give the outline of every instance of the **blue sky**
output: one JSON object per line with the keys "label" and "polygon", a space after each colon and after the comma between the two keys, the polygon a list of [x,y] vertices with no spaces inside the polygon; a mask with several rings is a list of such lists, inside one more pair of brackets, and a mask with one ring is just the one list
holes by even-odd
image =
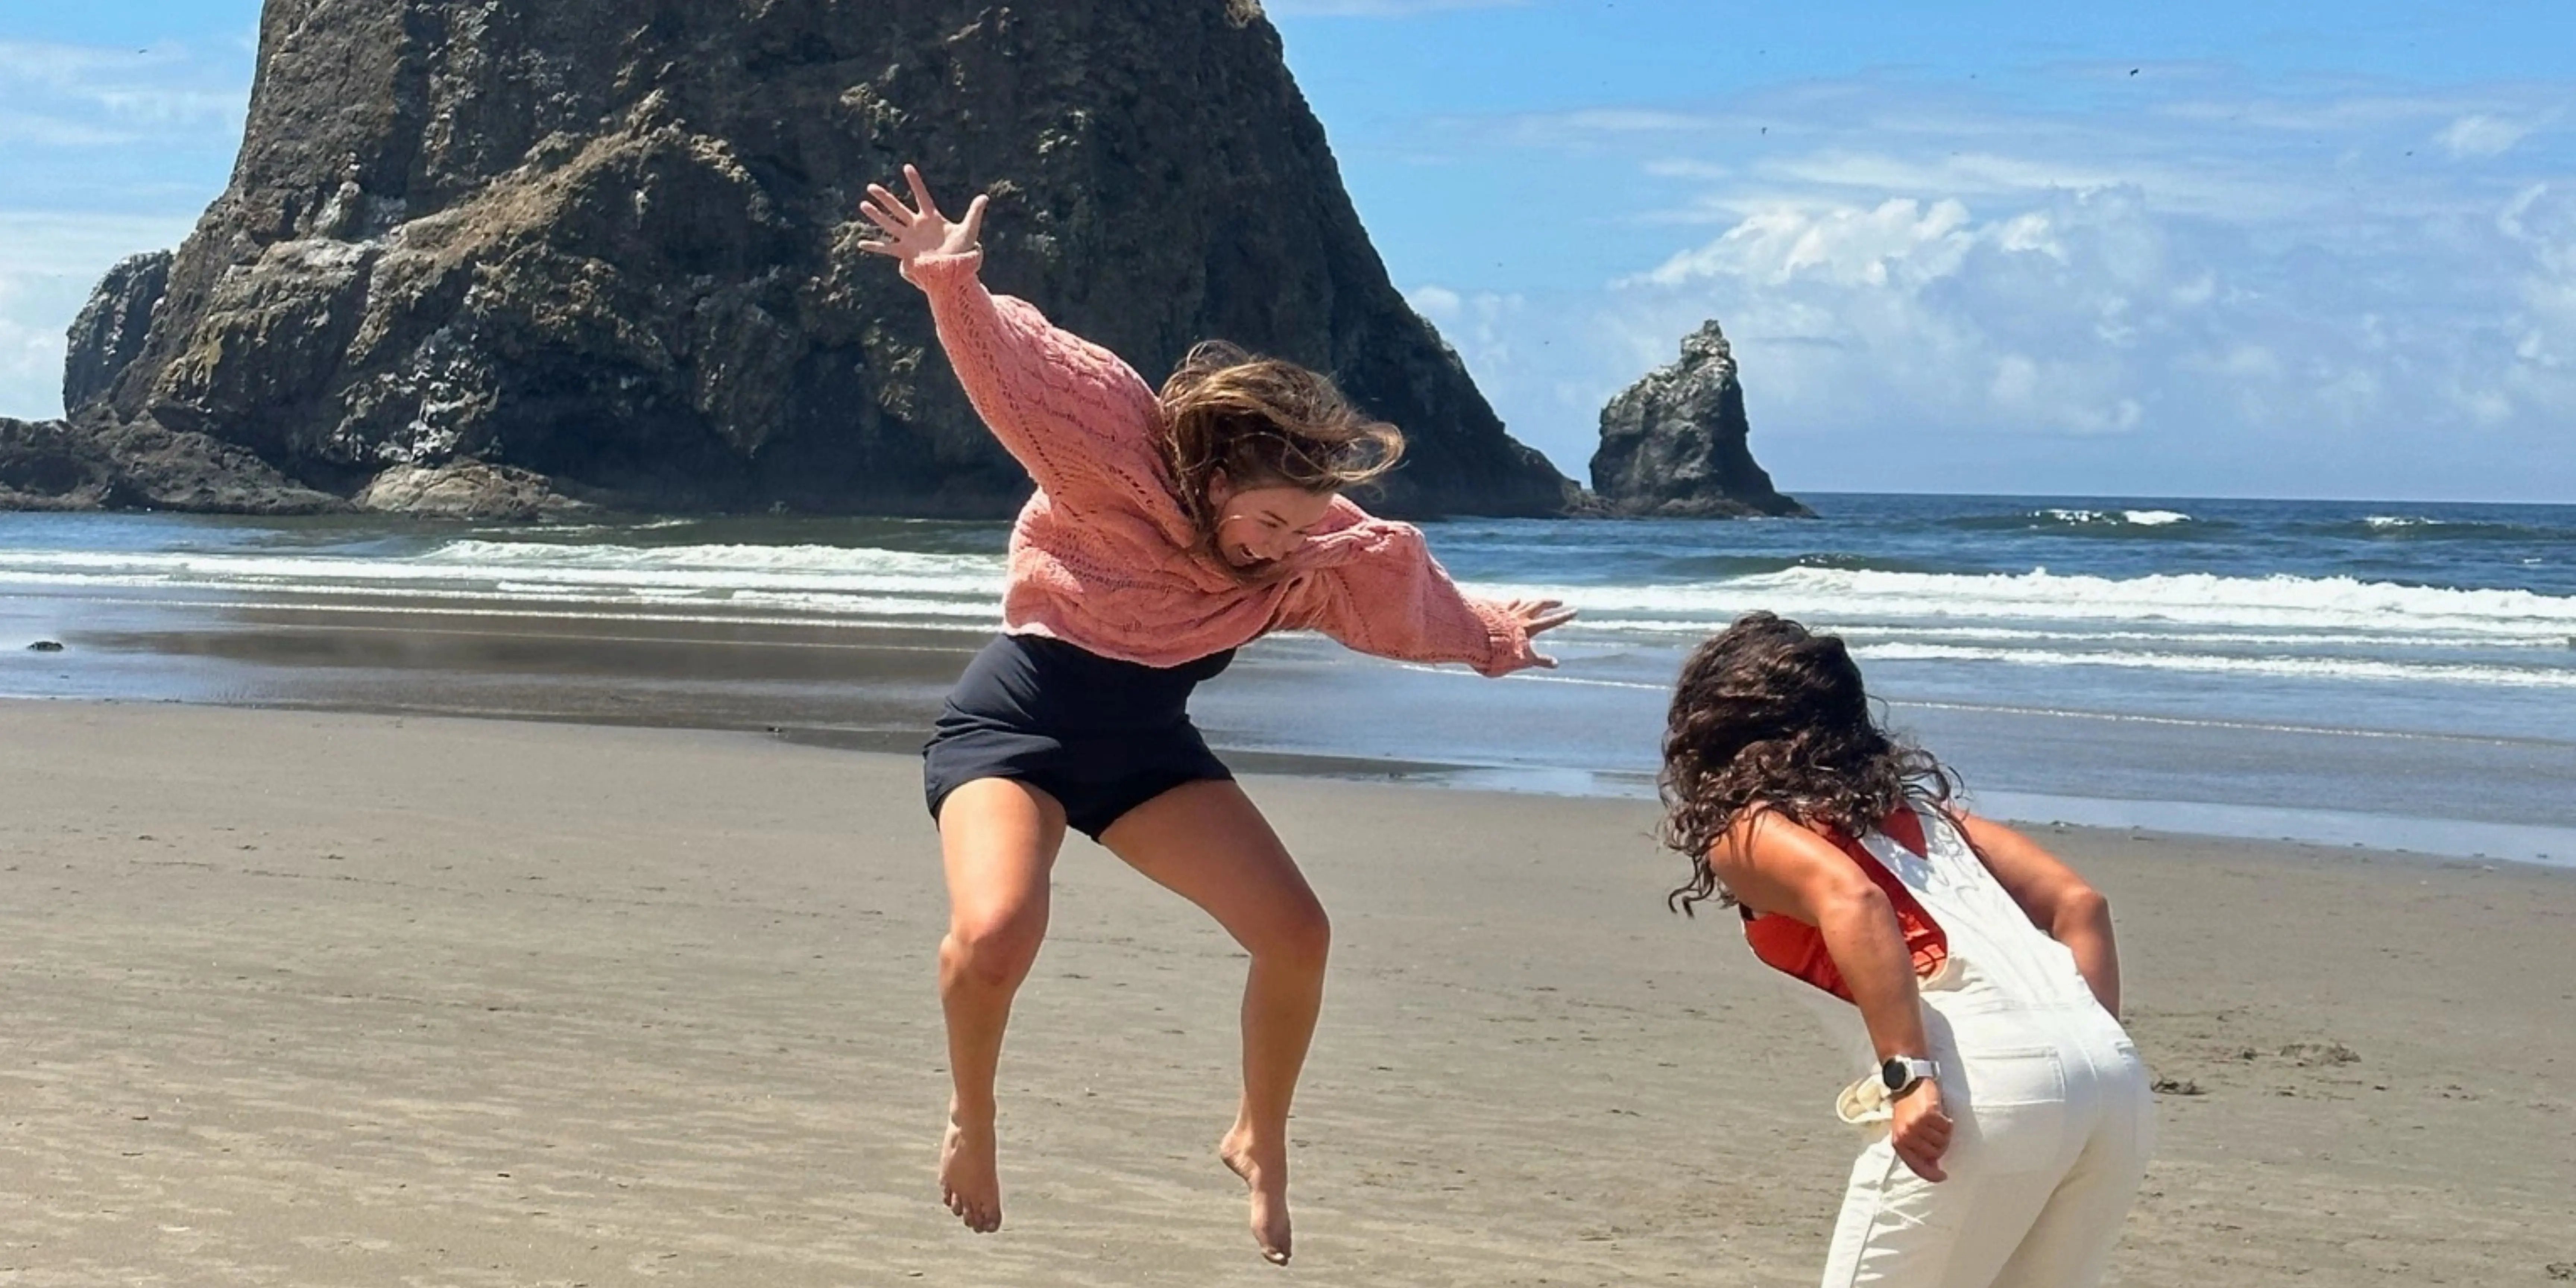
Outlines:
{"label": "blue sky", "polygon": [[[1514,431],[1581,478],[1603,402],[1712,316],[1736,339],[1760,456],[1785,488],[2576,501],[2576,63],[2576,4],[2531,2],[2092,5],[2015,3],[1746,5],[1699,0],[1267,0],[1394,280],[1456,346]],[[101,270],[124,252],[174,243],[225,179],[247,94],[257,5],[240,0],[0,7],[0,415],[55,412],[62,329]]]}

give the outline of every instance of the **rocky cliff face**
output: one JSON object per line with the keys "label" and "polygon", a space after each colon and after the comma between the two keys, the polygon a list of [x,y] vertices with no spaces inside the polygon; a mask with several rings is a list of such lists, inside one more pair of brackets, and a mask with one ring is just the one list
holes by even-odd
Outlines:
{"label": "rocky cliff face", "polygon": [[[1125,3],[856,0],[268,0],[247,134],[232,183],[168,266],[166,294],[112,277],[76,339],[67,385],[85,423],[147,424],[246,448],[299,484],[350,497],[390,468],[482,462],[544,477],[583,499],[630,506],[974,515],[1007,513],[1027,483],[980,429],[937,350],[924,305],[887,262],[857,252],[859,195],[914,160],[953,207],[991,193],[986,278],[1159,377],[1198,338],[1221,337],[1329,371],[1367,408],[1407,429],[1414,453],[1377,504],[1394,512],[1551,513],[1574,491],[1537,453],[1511,440],[1457,362],[1391,286],[1255,0],[1129,0]],[[160,296],[140,345],[131,321],[144,295]]]}
{"label": "rocky cliff face", "polygon": [[69,332],[62,398],[67,412],[77,415],[107,396],[121,372],[143,351],[154,311],[166,289],[173,256],[166,250],[130,256],[110,270],[74,322]]}
{"label": "rocky cliff face", "polygon": [[154,422],[27,422],[0,417],[0,510],[72,510],[126,508],[278,515],[319,513],[350,508],[342,499],[293,482],[246,449],[200,433],[173,431]]}
{"label": "rocky cliff face", "polygon": [[1810,514],[1806,507],[1775,490],[1769,477],[1748,452],[1749,427],[1735,360],[1717,321],[1712,320],[1684,340],[1679,362],[1654,371],[1611,401],[1601,415],[1601,442],[1591,462],[1592,485],[1600,505],[1615,514],[1662,517],[1700,517]]}

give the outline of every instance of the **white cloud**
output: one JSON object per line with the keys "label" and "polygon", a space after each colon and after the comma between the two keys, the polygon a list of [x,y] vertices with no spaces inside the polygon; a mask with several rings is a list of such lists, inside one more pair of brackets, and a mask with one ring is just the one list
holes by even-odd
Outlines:
{"label": "white cloud", "polygon": [[[1565,231],[1602,253],[1597,287],[1518,291],[1532,307],[1487,317],[1470,365],[1509,424],[1567,465],[1589,453],[1591,414],[1622,386],[1673,358],[1678,338],[1714,317],[1736,343],[1761,456],[1792,486],[1819,475],[1855,487],[1852,462],[1903,459],[1909,446],[1941,443],[1907,486],[2035,488],[2052,461],[2082,488],[2565,496],[2576,478],[2563,427],[2576,419],[2576,189],[2549,180],[2576,167],[2560,118],[2566,86],[2497,84],[2428,92],[2346,80],[2304,86],[2205,67],[2160,97],[2105,106],[2093,90],[2005,96],[1875,74],[1685,105],[1655,103],[1425,123],[1453,169],[1481,152],[1497,170],[1581,166],[1626,204],[1578,219]],[[1441,327],[1466,334],[1479,292],[1517,293],[1512,278],[1474,279],[1471,266],[1443,277]]]}
{"label": "white cloud", "polygon": [[1912,199],[1894,199],[1872,208],[1830,207],[1820,211],[1783,206],[1756,211],[1715,241],[1672,258],[1641,279],[1667,288],[1703,278],[1734,276],[1777,287],[1800,277],[1843,285],[1887,286],[1893,276],[1922,280],[1952,272],[1974,238],[1964,231],[1968,210],[1955,199],[1926,204]]}
{"label": "white cloud", "polygon": [[1407,298],[1417,312],[1436,323],[1454,320],[1462,308],[1463,298],[1456,292],[1434,284],[1426,284],[1407,294]]}
{"label": "white cloud", "polygon": [[229,35],[198,46],[163,41],[136,49],[0,40],[0,197],[0,415],[39,418],[58,414],[64,332],[107,268],[130,253],[176,247],[208,200],[219,193],[238,142],[248,99],[254,49]]}
{"label": "white cloud", "polygon": [[133,142],[172,130],[237,134],[247,106],[246,87],[232,58],[211,59],[179,46],[127,50],[43,43],[0,42],[0,137],[67,147],[107,142]]}
{"label": "white cloud", "polygon": [[132,253],[175,247],[192,226],[188,217],[41,214],[0,211],[0,415],[37,420],[58,415],[65,337],[71,321],[108,268]]}
{"label": "white cloud", "polygon": [[81,279],[85,289],[117,261],[136,252],[175,248],[193,227],[194,216],[151,216],[49,213],[0,210],[0,275]]}
{"label": "white cloud", "polygon": [[2534,184],[2516,195],[2497,219],[2497,227],[2524,255],[2523,271],[2516,284],[2517,304],[2508,325],[2515,366],[2511,383],[2518,395],[2528,401],[2554,401],[2561,406],[2576,405],[2576,194],[2563,194],[2549,184]]}
{"label": "white cloud", "polygon": [[1528,324],[1533,303],[1525,294],[1493,292],[1462,293],[1436,284],[1425,284],[1407,293],[1407,298],[1419,314],[1432,323],[1473,374],[1515,368],[1523,363],[1517,347],[1526,343],[1546,344],[1546,338],[1534,336]]}
{"label": "white cloud", "polygon": [[[1588,317],[1624,340],[1600,392],[1670,358],[1672,338],[1715,316],[1735,341],[1765,459],[1791,467],[1810,460],[1846,479],[1851,454],[1943,442],[1928,471],[1984,455],[2032,469],[2033,456],[2000,444],[2058,436],[2071,440],[2136,439],[2137,463],[2202,460],[2200,490],[2226,490],[2206,474],[2245,458],[2316,462],[2342,475],[2296,474],[2270,491],[2330,486],[2392,495],[2412,487],[2455,486],[2474,495],[2527,477],[2482,477],[2458,462],[2526,456],[2576,413],[2576,201],[2558,209],[2537,198],[2494,220],[2521,230],[2516,257],[2489,239],[2425,271],[2462,275],[2501,255],[2524,271],[2455,285],[2444,300],[2370,257],[2299,247],[2284,260],[2244,230],[2158,213],[2134,188],[2048,195],[1994,210],[1918,196],[1865,205],[1784,207],[1755,212],[1707,243],[1624,280]],[[1976,486],[1976,474],[1920,474],[1918,486]],[[2466,482],[2435,484],[2437,463]]]}
{"label": "white cloud", "polygon": [[2358,88],[2337,82],[2314,94],[2291,98],[2276,92],[2248,92],[2176,100],[2152,105],[2148,110],[2155,116],[2192,122],[2211,129],[2261,130],[2301,136],[2340,135],[2415,127],[2492,104],[2499,95],[2438,94]]}
{"label": "white cloud", "polygon": [[60,393],[67,323],[72,313],[64,311],[66,291],[61,284],[0,272],[0,416],[42,420],[61,414]]}
{"label": "white cloud", "polygon": [[1717,163],[1691,159],[1667,159],[1647,162],[1643,168],[1645,174],[1662,178],[1708,180],[1724,180],[1736,177],[1735,167]]}
{"label": "white cloud", "polygon": [[2533,126],[2479,113],[2460,116],[2437,135],[2436,140],[2446,148],[2452,156],[2462,158],[2498,156],[2508,151],[2532,131]]}
{"label": "white cloud", "polygon": [[1611,314],[1633,329],[1642,348],[1714,315],[1729,329],[1752,386],[1769,408],[1794,407],[1797,421],[1814,424],[1901,417],[1917,424],[2012,428],[2023,433],[2119,434],[2148,422],[2151,400],[2141,392],[2142,352],[2189,328],[2180,284],[2208,272],[2197,266],[2178,274],[2167,237],[2133,188],[2044,197],[2039,205],[1984,219],[1958,199],[1897,198],[1870,205],[1783,205],[1756,211],[1715,239],[1619,284]]}
{"label": "white cloud", "polygon": [[63,348],[63,336],[31,323],[20,315],[27,310],[32,285],[0,273],[0,381],[12,384],[48,371],[59,377]]}
{"label": "white cloud", "polygon": [[[2309,443],[2318,451],[2354,430],[2414,434],[2516,431],[2576,417],[2576,201],[2552,203],[2548,188],[2525,190],[2490,218],[2508,242],[2475,244],[2469,254],[2521,263],[2520,274],[2452,284],[2453,301],[2427,295],[2371,260],[2300,245],[2284,260],[2243,230],[2160,213],[2134,187],[2032,196],[1989,215],[1954,199],[1897,198],[1869,206],[1783,206],[1754,212],[1715,239],[1622,282],[1604,320],[1633,329],[1640,350],[1714,315],[1734,338],[1756,405],[1769,411],[1773,432],[1823,432],[1894,420],[1954,432],[2090,436],[2147,433],[2169,441],[2208,436]],[[2475,257],[2427,271],[2472,273]]]}
{"label": "white cloud", "polygon": [[66,120],[48,113],[0,110],[0,145],[19,144],[45,148],[64,149],[114,146],[130,143],[134,137],[127,132],[78,121]]}
{"label": "white cloud", "polygon": [[2131,156],[2057,156],[1959,150],[1940,156],[1901,156],[1878,152],[1824,150],[1765,163],[1757,173],[1774,181],[1842,192],[1925,192],[1960,198],[2013,196],[2048,190],[2083,191],[2126,185],[2150,194],[2160,208],[2242,218],[2278,218],[2314,209],[2333,197],[2297,187],[2258,169]]}

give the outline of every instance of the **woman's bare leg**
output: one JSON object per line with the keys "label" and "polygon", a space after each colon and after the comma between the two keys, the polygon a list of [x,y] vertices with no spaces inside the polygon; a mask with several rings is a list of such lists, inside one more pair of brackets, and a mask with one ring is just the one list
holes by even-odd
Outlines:
{"label": "woman's bare leg", "polygon": [[1295,863],[1257,808],[1232,781],[1200,781],[1173,789],[1124,815],[1103,836],[1104,843],[1142,873],[1208,911],[1252,956],[1241,1010],[1243,1089],[1237,1119],[1219,1145],[1220,1157],[1249,1185],[1251,1231],[1265,1258],[1284,1265],[1292,1248],[1287,1198],[1289,1110],[1321,1005],[1331,929],[1324,912]]}
{"label": "woman's bare leg", "polygon": [[1010,779],[978,779],[956,789],[943,801],[939,821],[952,920],[939,954],[939,986],[947,1030],[953,1092],[941,1153],[940,1179],[944,1203],[971,1229],[988,1234],[1001,1226],[1002,1211],[996,1159],[994,1083],[1013,996],[1034,963],[1048,923],[1050,873],[1067,828],[1063,809],[1049,794]]}

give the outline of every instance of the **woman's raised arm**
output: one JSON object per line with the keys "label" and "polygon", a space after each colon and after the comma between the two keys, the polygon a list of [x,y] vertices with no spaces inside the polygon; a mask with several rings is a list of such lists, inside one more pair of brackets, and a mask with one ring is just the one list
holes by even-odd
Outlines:
{"label": "woman's raised arm", "polygon": [[1152,486],[1148,454],[1160,411],[1155,393],[1133,369],[1109,351],[1052,325],[1037,308],[1019,299],[989,294],[980,281],[980,230],[988,199],[977,195],[961,220],[951,221],[940,212],[916,168],[904,167],[914,200],[911,206],[880,185],[872,185],[860,213],[885,234],[883,239],[860,242],[861,249],[900,260],[903,275],[928,297],[942,347],[975,409],[1007,450],[1054,499],[1077,503],[1087,483],[1129,489]]}

